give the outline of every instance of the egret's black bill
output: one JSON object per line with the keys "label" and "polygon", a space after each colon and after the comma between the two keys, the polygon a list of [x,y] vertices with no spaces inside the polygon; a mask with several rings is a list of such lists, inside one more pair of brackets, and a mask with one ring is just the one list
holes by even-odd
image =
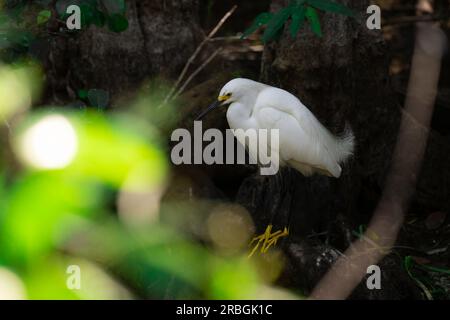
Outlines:
{"label": "egret's black bill", "polygon": [[221,105],[221,103],[220,101],[216,101],[205,110],[201,113],[198,116],[195,120],[195,121],[199,121],[200,120],[207,114],[211,111],[217,108]]}

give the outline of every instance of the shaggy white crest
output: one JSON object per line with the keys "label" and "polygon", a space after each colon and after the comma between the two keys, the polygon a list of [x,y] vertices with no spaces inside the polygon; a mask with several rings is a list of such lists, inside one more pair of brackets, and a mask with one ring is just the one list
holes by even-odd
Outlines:
{"label": "shaggy white crest", "polygon": [[[347,128],[343,136],[337,137],[328,131],[299,99],[287,91],[247,79],[239,78],[230,81],[222,88],[218,101],[222,104],[231,104],[227,112],[227,118],[229,125],[232,129],[279,129],[279,150],[280,164],[290,166],[301,172],[304,176],[309,176],[315,173],[336,177],[340,177],[342,170],[340,164],[346,160],[353,153],[354,145],[354,136],[350,128]],[[249,150],[249,155],[255,157],[254,150]],[[241,139],[237,137],[240,142],[246,144]]]}

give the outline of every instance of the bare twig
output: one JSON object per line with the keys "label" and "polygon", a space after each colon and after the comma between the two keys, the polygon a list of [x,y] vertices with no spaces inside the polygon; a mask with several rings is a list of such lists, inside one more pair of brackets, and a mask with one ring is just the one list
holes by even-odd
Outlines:
{"label": "bare twig", "polygon": [[212,38],[209,40],[210,42],[227,41],[239,41],[241,40],[241,36],[237,35],[238,36],[232,36],[216,37]]}
{"label": "bare twig", "polygon": [[209,39],[213,38],[216,33],[218,32],[223,25],[228,19],[234,13],[238,6],[236,5],[234,5],[224,16],[219,22],[216,26],[210,33],[207,38],[209,38]]}
{"label": "bare twig", "polygon": [[211,62],[223,49],[222,47],[218,49],[217,49],[208,59],[191,74],[181,87],[177,92],[175,95],[173,95],[172,99],[176,99],[185,89],[194,78]]}
{"label": "bare twig", "polygon": [[[163,103],[164,104],[173,98],[173,96],[177,89],[180,85],[183,79],[186,75],[191,65],[197,57],[203,48],[214,36],[220,29],[223,25],[235,11],[239,6],[235,5],[228,11],[215,27],[208,35],[200,44],[196,49],[185,65],[181,73],[176,82],[169,93],[166,97]],[[182,86],[185,87],[185,85]]]}

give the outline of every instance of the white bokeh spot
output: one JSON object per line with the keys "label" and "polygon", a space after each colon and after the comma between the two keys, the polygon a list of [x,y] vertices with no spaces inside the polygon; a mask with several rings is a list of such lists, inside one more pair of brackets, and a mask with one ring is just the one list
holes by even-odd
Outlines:
{"label": "white bokeh spot", "polygon": [[50,115],[41,119],[27,130],[24,134],[20,142],[21,155],[25,162],[31,166],[40,169],[60,169],[69,165],[76,155],[78,147],[78,142],[75,130],[71,123],[63,115]]}

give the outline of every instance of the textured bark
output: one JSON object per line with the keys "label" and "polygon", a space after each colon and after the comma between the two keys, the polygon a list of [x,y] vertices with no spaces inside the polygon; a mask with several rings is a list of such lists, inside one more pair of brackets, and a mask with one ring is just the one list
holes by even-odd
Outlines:
{"label": "textured bark", "polygon": [[[390,164],[400,122],[401,108],[390,90],[387,51],[380,31],[371,31],[366,28],[365,13],[370,1],[358,0],[341,1],[361,14],[356,20],[333,14],[321,15],[324,38],[315,37],[308,26],[294,39],[285,31],[280,41],[267,47],[264,54],[261,80],[294,93],[333,133],[339,134],[348,122],[356,135],[355,155],[343,168],[343,176],[337,180],[319,176],[306,178],[291,169],[285,169],[279,177],[250,177],[242,184],[236,200],[250,210],[260,231],[272,222],[278,229],[290,225],[290,238],[284,243],[289,262],[281,282],[288,286],[301,287],[308,292],[338,256],[338,251],[346,248],[351,242],[352,232],[357,226],[368,222],[379,200]],[[448,142],[436,133],[431,137],[421,179],[419,179],[416,198],[419,203],[432,207],[437,204],[442,208],[447,208],[449,204],[448,166],[442,161],[448,161]],[[379,264],[383,269],[391,288],[374,294],[361,284],[352,297],[381,298],[419,297],[418,291],[413,289],[410,279],[402,276],[401,262],[392,263],[396,257],[389,256]],[[284,0],[274,0],[271,8],[275,10],[288,3]],[[410,287],[408,292],[401,288]],[[437,171],[433,167],[442,169]]]}
{"label": "textured bark", "polygon": [[127,2],[127,18],[129,22],[129,28],[121,33],[113,33],[104,28],[91,27],[87,30],[83,30],[75,37],[68,38],[62,37],[52,38],[49,60],[49,95],[55,100],[66,100],[68,95],[73,99],[75,90],[86,88],[99,88],[109,91],[112,95],[116,95],[124,91],[137,88],[144,79],[157,75],[164,78],[174,78],[179,72],[201,38],[202,32],[198,23],[198,0],[132,0]]}
{"label": "textured bark", "polygon": [[[262,81],[285,89],[295,94],[317,117],[327,127],[335,134],[341,133],[348,122],[356,135],[355,156],[343,166],[343,175],[339,180],[318,176],[306,178],[291,169],[284,169],[280,177],[250,177],[241,186],[238,196],[238,202],[246,206],[253,215],[260,231],[271,222],[278,228],[290,225],[290,238],[285,242],[289,262],[281,282],[287,285],[299,286],[308,291],[337,257],[336,249],[342,250],[350,244],[352,237],[351,231],[361,224],[367,222],[378,200],[390,161],[400,120],[400,109],[388,87],[388,62],[381,32],[367,30],[364,16],[370,1],[352,0],[341,2],[361,13],[356,20],[333,14],[320,15],[324,36],[320,39],[312,33],[308,24],[294,40],[286,31],[280,41],[267,47],[264,54]],[[274,10],[288,2],[274,0],[272,6]],[[360,288],[359,297],[368,296],[367,289]],[[325,231],[325,236],[314,236]],[[384,298],[382,293],[376,298]],[[321,238],[326,244],[320,243]]]}
{"label": "textured bark", "polygon": [[[294,40],[286,32],[279,43],[273,44],[266,49],[264,56],[262,81],[284,88],[298,96],[311,110],[323,124],[336,134],[341,133],[346,123],[350,124],[356,136],[356,145],[355,156],[343,167],[343,177],[338,180],[334,180],[318,176],[306,179],[290,170],[284,175],[294,176],[287,192],[273,192],[272,201],[282,203],[286,195],[295,198],[294,202],[281,206],[274,206],[269,211],[269,216],[283,212],[280,216],[313,216],[317,223],[307,226],[301,221],[297,221],[305,228],[310,229],[322,221],[327,221],[339,214],[361,216],[365,213],[369,214],[373,208],[370,204],[358,208],[358,199],[371,196],[360,193],[375,193],[381,188],[389,163],[399,121],[400,111],[387,87],[388,71],[388,63],[380,32],[367,30],[362,14],[356,21],[339,15],[325,14],[321,19],[324,37],[320,39],[312,33],[307,26]],[[342,1],[359,12],[364,13],[370,1]],[[241,200],[244,204],[252,193],[251,199],[263,199],[244,185],[241,191]],[[273,10],[282,5],[287,1],[273,1]],[[274,179],[267,178],[268,183]],[[290,225],[295,229],[297,225]]]}

